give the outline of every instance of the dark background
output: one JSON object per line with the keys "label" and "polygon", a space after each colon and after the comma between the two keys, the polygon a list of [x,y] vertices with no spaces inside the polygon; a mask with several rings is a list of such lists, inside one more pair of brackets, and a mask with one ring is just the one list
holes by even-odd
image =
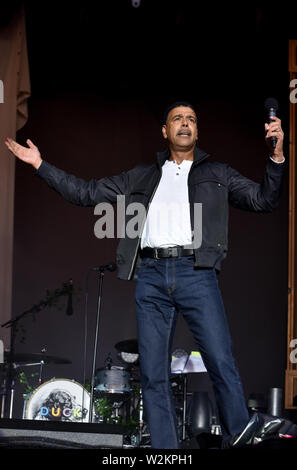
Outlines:
{"label": "dark background", "polygon": [[[160,125],[161,116],[168,102],[181,98],[189,99],[198,108],[199,146],[211,154],[213,160],[227,162],[246,176],[260,182],[268,155],[264,140],[264,100],[269,96],[277,97],[286,138],[285,149],[288,162],[289,77],[288,72],[288,39],[297,37],[296,16],[292,6],[258,7],[247,2],[235,7],[188,1],[142,1],[139,8],[133,8],[129,0],[76,4],[69,2],[25,2],[28,48],[32,90],[28,123],[18,134],[18,141],[24,144],[28,137],[38,146],[44,159],[68,172],[86,179],[116,174],[141,162],[153,162],[157,151],[164,148]],[[90,267],[114,261],[117,240],[97,240],[92,229],[97,219],[92,209],[72,206],[55,193],[24,164],[18,161],[16,167],[13,298],[13,315],[17,315],[46,297],[46,289],[54,290],[72,277],[75,291],[73,316],[66,316],[66,298],[60,299],[59,308],[48,308],[34,316],[30,315],[20,323],[16,339],[16,352],[40,352],[45,346],[48,354],[71,359],[71,365],[48,365],[45,370],[45,381],[55,377],[70,378],[80,382],[83,375],[84,323],[84,292],[87,273]],[[288,174],[286,174],[283,192],[278,209],[273,214],[256,214],[230,209],[229,253],[219,278],[233,339],[234,349],[247,399],[251,393],[267,394],[270,387],[283,387],[286,363],[288,199]],[[134,282],[119,281],[115,272],[105,275],[100,325],[97,366],[102,367],[109,352],[118,366],[115,346],[116,342],[137,337],[134,304]],[[88,339],[88,377],[90,377],[97,294],[97,276],[93,274],[89,278]],[[196,348],[186,325],[180,317],[173,346],[190,351]],[[207,374],[190,375],[190,390],[211,390]],[[22,403],[20,397],[16,412],[21,413]],[[27,376],[37,370],[27,367]]]}

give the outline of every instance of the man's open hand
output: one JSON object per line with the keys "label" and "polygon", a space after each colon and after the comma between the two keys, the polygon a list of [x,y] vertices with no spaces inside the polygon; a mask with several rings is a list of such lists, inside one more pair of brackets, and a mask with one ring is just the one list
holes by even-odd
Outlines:
{"label": "man's open hand", "polygon": [[35,146],[31,140],[27,139],[26,143],[28,144],[28,147],[25,147],[19,144],[11,138],[8,138],[4,141],[7,147],[16,157],[25,162],[32,165],[37,171],[42,162],[41,156],[37,146]]}

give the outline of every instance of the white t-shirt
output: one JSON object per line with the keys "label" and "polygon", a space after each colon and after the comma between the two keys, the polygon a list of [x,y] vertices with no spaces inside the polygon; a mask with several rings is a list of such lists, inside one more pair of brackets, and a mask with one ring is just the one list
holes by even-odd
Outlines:
{"label": "white t-shirt", "polygon": [[150,247],[152,248],[178,245],[182,246],[191,244],[192,240],[188,188],[188,175],[193,162],[190,160],[183,160],[180,165],[173,161],[166,160],[162,168],[162,176],[150,205],[142,233],[141,244],[141,248]]}

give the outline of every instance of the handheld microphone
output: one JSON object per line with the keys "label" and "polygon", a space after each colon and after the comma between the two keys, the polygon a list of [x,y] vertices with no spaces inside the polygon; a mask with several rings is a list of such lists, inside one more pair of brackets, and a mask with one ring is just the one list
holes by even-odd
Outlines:
{"label": "handheld microphone", "polygon": [[116,270],[117,267],[116,264],[111,262],[107,265],[103,265],[98,267],[93,267],[92,270],[97,271],[103,272],[104,271],[108,271],[112,272]]}
{"label": "handheld microphone", "polygon": [[70,316],[71,315],[73,314],[72,296],[73,283],[72,279],[69,280],[70,290],[68,294],[68,298],[66,311],[66,315]]}
{"label": "handheld microphone", "polygon": [[[273,122],[271,119],[271,117],[275,117],[276,116],[276,112],[278,109],[278,101],[274,98],[266,98],[264,106],[266,111],[267,111],[269,120],[269,123]],[[270,139],[271,143],[274,149],[276,147],[277,139],[274,135]]]}

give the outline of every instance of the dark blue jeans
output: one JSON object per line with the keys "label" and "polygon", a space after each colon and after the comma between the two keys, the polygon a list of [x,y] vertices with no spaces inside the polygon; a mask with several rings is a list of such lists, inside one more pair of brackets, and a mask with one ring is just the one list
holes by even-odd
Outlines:
{"label": "dark blue jeans", "polygon": [[151,444],[153,448],[179,448],[176,414],[170,380],[172,344],[178,312],[182,314],[190,328],[202,357],[212,383],[223,433],[233,435],[242,431],[249,419],[241,382],[233,355],[230,334],[215,269],[194,269],[193,258],[189,257],[181,258],[165,258],[157,260],[145,257],[142,261],[136,288],[136,303],[142,391],[144,408],[151,436]]}

